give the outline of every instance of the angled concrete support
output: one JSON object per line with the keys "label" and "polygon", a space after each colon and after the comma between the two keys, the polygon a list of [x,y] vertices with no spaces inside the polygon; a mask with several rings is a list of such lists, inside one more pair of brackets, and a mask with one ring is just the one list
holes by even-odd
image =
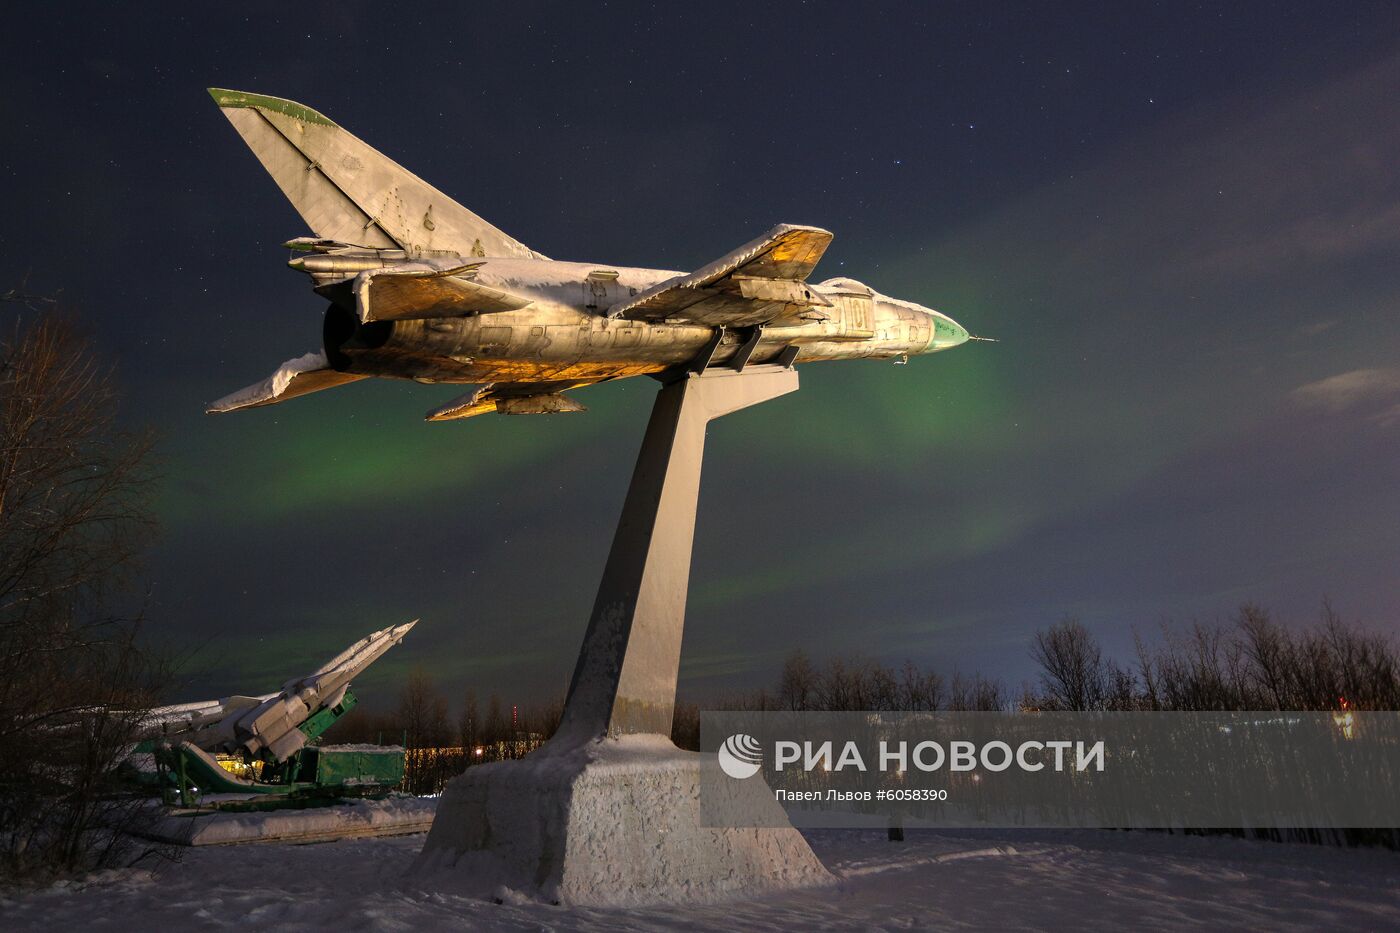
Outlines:
{"label": "angled concrete support", "polygon": [[[560,731],[525,760],[474,766],[448,784],[414,873],[427,886],[501,898],[505,889],[552,902],[606,906],[712,901],[832,882],[803,837],[786,822],[767,785],[761,779],[710,781],[723,794],[706,811],[749,816],[701,825],[702,772],[720,768],[714,756],[678,750],[670,740],[706,425],[710,420],[792,391],[799,386],[795,370],[773,365],[688,373],[659,390],[575,670]],[[756,825],[751,814],[766,813]]]}
{"label": "angled concrete support", "polygon": [[756,365],[740,372],[725,368],[687,375],[661,389],[654,405],[574,673],[560,733],[573,741],[628,734],[670,734],[678,673],[706,427],[710,420],[797,390],[796,369]]}

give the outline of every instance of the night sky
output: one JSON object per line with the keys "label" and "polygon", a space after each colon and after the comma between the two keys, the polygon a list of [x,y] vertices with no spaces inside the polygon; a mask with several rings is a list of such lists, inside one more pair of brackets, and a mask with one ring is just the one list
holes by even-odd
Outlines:
{"label": "night sky", "polygon": [[770,681],[789,649],[1028,678],[1028,634],[1067,615],[1079,616],[1119,652],[1163,620],[1217,620],[1248,599],[1301,621],[1328,595],[1346,617],[1400,630],[1400,7],[1392,3],[1302,4],[517,4],[236,4],[210,15],[128,6],[104,15],[62,6],[11,17],[0,67],[1,287],[63,293],[120,368],[125,422],[159,431],[161,536],[150,553],[149,633],[192,650],[177,698],[272,690],[374,628],[421,616],[420,627],[360,684],[366,702],[387,704],[404,672],[421,663],[455,694],[466,684],[523,704],[565,687],[656,384],[638,379],[579,391],[588,415],[423,424],[421,415],[462,389],[372,380],[254,412],[208,418],[203,405],[318,347],[323,305],[279,244],[308,231],[203,90],[212,85],[292,98],[315,108],[528,245],[559,259],[692,270],[782,222],[822,225],[837,235],[814,279],[843,275],[950,314],[973,332],[999,338],[897,366],[867,361],[803,367],[801,392],[713,424],[703,485],[681,689],[696,698]]}

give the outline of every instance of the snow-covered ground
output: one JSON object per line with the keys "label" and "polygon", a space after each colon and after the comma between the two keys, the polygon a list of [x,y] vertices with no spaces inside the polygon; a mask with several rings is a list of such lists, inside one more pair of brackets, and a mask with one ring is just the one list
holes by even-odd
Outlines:
{"label": "snow-covered ground", "polygon": [[825,831],[807,834],[817,854],[841,880],[833,887],[714,906],[616,911],[477,901],[419,890],[407,872],[425,837],[347,840],[325,844],[236,846],[186,850],[182,861],[33,892],[0,895],[0,930],[81,929],[472,930],[654,930],[699,928],[788,931],[814,929],[1179,929],[1191,927],[1282,930],[1400,930],[1400,853],[1147,834],[1081,831],[966,833],[911,832],[906,843],[889,843],[881,832]]}

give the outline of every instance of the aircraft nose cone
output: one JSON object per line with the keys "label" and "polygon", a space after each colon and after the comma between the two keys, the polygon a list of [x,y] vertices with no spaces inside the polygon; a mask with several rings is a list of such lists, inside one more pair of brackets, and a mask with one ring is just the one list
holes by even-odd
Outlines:
{"label": "aircraft nose cone", "polygon": [[932,352],[948,349],[959,346],[967,342],[970,338],[969,332],[960,324],[946,315],[936,312],[933,316],[933,335],[927,352]]}

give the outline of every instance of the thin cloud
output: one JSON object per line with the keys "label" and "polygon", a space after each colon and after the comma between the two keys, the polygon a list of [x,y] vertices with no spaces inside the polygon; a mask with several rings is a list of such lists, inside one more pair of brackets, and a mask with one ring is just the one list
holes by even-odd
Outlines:
{"label": "thin cloud", "polygon": [[[1294,389],[1291,394],[1296,401],[1308,406],[1334,412],[1339,412],[1383,401],[1393,401],[1400,393],[1400,369],[1388,368],[1370,368],[1353,370],[1302,385]],[[1392,414],[1400,409],[1390,408]]]}

